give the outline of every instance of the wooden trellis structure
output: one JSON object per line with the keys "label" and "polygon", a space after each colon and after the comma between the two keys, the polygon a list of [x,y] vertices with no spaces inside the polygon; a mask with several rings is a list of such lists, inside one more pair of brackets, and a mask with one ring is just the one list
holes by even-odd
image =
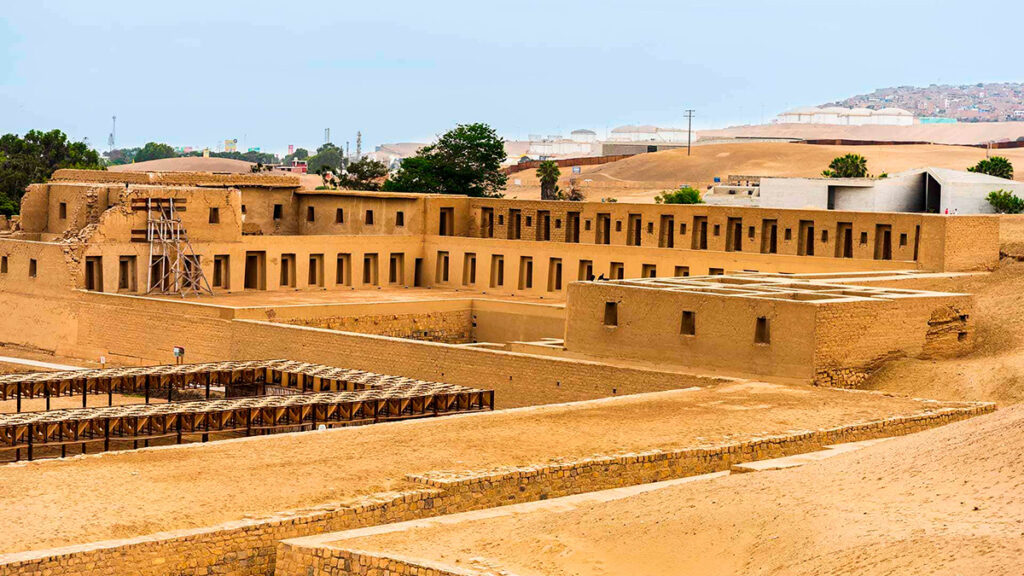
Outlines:
{"label": "wooden trellis structure", "polygon": [[205,363],[9,374],[0,376],[0,400],[16,399],[19,413],[22,398],[51,398],[59,396],[81,396],[84,409],[89,394],[107,395],[109,400],[113,393],[143,395],[147,404],[152,393],[163,392],[169,395],[172,390],[204,389],[209,400],[211,387],[224,387],[229,390],[249,388],[253,392],[247,395],[260,395],[265,388],[289,389],[301,392],[342,391],[413,386],[424,381],[408,378],[287,360],[259,360],[255,361],[230,361]]}
{"label": "wooden trellis structure", "polygon": [[102,445],[102,450],[140,447],[139,442],[177,443],[208,439],[210,434],[232,437],[371,423],[494,409],[493,391],[298,362],[276,360],[268,361],[234,362],[7,375],[0,377],[0,388],[5,394],[15,385],[36,394],[62,390],[72,393],[108,393],[115,389],[133,391],[153,380],[193,387],[256,381],[303,390],[298,394],[231,398],[227,399],[115,406],[4,414],[0,415],[0,450],[14,459],[65,456],[69,447],[85,453],[90,445]]}

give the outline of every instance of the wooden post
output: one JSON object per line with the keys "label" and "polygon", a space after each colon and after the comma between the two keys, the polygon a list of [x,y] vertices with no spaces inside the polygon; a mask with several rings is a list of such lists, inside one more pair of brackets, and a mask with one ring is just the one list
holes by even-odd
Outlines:
{"label": "wooden post", "polygon": [[85,408],[87,407],[87,380],[82,378],[82,407]]}
{"label": "wooden post", "polygon": [[33,425],[30,421],[27,426],[27,457],[28,461],[33,461]]}
{"label": "wooden post", "polygon": [[17,385],[17,393],[16,410],[19,414],[21,412],[22,404],[22,398],[23,384],[19,381]]}
{"label": "wooden post", "polygon": [[108,399],[108,407],[112,405],[113,401],[112,400],[112,395],[113,379],[111,378],[112,379],[108,379],[107,393]]}
{"label": "wooden post", "polygon": [[110,439],[110,419],[109,417],[105,420],[104,431],[104,451],[109,451]]}
{"label": "wooden post", "polygon": [[46,411],[51,411],[50,391],[48,382],[44,386],[45,407]]}
{"label": "wooden post", "polygon": [[176,437],[177,444],[181,444],[182,440],[182,420],[185,414],[179,413],[177,417],[176,426],[176,431],[177,439]]}
{"label": "wooden post", "polygon": [[252,419],[252,408],[248,408],[246,415],[246,437],[249,437],[251,435]]}
{"label": "wooden post", "polygon": [[145,404],[150,404],[150,380],[151,380],[148,376],[145,381],[144,398],[145,396]]}
{"label": "wooden post", "polygon": [[205,379],[205,399],[209,401],[211,392],[210,391],[211,383],[210,385],[211,377],[208,372]]}
{"label": "wooden post", "polygon": [[64,425],[59,423],[58,428],[58,439],[61,444],[61,458],[66,457],[66,445],[63,441],[63,433]]}

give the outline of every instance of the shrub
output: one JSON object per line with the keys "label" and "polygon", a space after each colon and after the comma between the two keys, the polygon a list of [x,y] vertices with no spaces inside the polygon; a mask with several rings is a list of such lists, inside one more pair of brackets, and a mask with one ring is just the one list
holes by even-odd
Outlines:
{"label": "shrub", "polygon": [[829,165],[829,169],[823,171],[822,176],[829,178],[862,178],[868,176],[867,165],[867,159],[860,155],[851,153],[846,155],[834,158]]}
{"label": "shrub", "polygon": [[1009,160],[1004,157],[997,156],[985,159],[980,161],[974,166],[967,169],[968,171],[985,174],[1006,179],[1013,179],[1013,167]]}
{"label": "shrub", "polygon": [[987,195],[987,200],[998,213],[1005,214],[1019,214],[1024,212],[1024,200],[1016,196],[1011,192],[1003,189],[991,192]]}
{"label": "shrub", "polygon": [[689,186],[684,186],[676,190],[662,192],[655,198],[655,202],[659,204],[699,204],[703,203],[701,193],[697,190]]}

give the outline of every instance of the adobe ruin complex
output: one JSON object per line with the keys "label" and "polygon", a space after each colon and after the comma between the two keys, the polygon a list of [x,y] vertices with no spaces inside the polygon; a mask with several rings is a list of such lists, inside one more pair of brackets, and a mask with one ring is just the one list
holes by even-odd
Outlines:
{"label": "adobe ruin complex", "polygon": [[[338,544],[368,535],[346,531],[707,474],[724,474],[738,465],[818,451],[827,446],[905,435],[993,411],[992,403],[934,401],[855,390],[892,359],[960,357],[975,345],[975,300],[969,293],[900,287],[903,281],[989,272],[999,263],[999,217],[715,206],[540,201],[303,189],[295,176],[255,174],[147,173],[59,170],[50,182],[29,187],[17,226],[0,236],[0,330],[5,348],[109,367],[0,376],[0,401],[13,407],[0,417],[0,460],[0,485],[18,491],[29,485],[44,513],[0,539],[0,576],[53,574],[238,575],[489,574],[487,568],[400,557]],[[78,477],[107,486],[87,502],[64,498]]]}

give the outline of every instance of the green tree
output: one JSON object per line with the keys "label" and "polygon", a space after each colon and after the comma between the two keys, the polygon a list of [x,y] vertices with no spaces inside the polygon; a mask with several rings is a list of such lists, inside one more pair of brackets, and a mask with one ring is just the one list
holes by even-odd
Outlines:
{"label": "green tree", "polygon": [[70,168],[103,170],[103,165],[98,153],[83,142],[70,142],[62,131],[54,130],[47,132],[31,130],[22,138],[15,134],[6,134],[0,137],[0,213],[8,215],[18,213],[21,198],[28,184],[46,182],[57,169]]}
{"label": "green tree", "polygon": [[993,176],[1013,180],[1013,168],[1012,164],[1006,157],[996,156],[979,161],[975,166],[966,169],[971,172],[981,173]]}
{"label": "green tree", "polygon": [[689,186],[683,186],[676,190],[664,191],[655,197],[655,202],[659,204],[702,204],[703,202],[701,194],[698,190]]}
{"label": "green tree", "polygon": [[140,148],[136,147],[134,148],[114,149],[104,153],[103,154],[107,166],[128,164],[134,161],[135,156],[140,150]]}
{"label": "green tree", "polygon": [[387,165],[382,162],[366,157],[354,162],[351,162],[346,169],[346,173],[341,177],[340,182],[341,187],[354,190],[379,190],[381,186],[381,180],[388,175],[388,170]]}
{"label": "green tree", "polygon": [[823,171],[822,176],[829,178],[862,178],[868,176],[867,165],[867,159],[860,155],[851,153],[846,155],[834,158],[829,165],[829,169]]}
{"label": "green tree", "polygon": [[489,125],[481,123],[460,125],[441,136],[436,143],[424,147],[417,154],[403,161],[396,175],[386,181],[382,189],[393,191],[464,194],[475,197],[500,197],[508,178],[500,169],[506,157],[503,141]]}
{"label": "green tree", "polygon": [[1001,190],[990,192],[987,196],[987,200],[997,213],[1006,214],[1019,214],[1024,212],[1024,200],[1016,196],[1011,192],[1001,189]]}
{"label": "green tree", "polygon": [[541,189],[541,200],[556,200],[559,194],[557,183],[560,175],[560,169],[555,161],[548,160],[543,162],[537,167],[536,174],[540,181]]}
{"label": "green tree", "polygon": [[176,152],[171,146],[164,143],[149,142],[140,150],[135,155],[134,162],[140,162],[168,158],[173,158],[178,156]]}
{"label": "green tree", "polygon": [[311,173],[321,174],[327,171],[338,172],[344,167],[344,156],[340,148],[331,143],[326,143],[318,148],[316,154],[307,158],[307,170]]}

